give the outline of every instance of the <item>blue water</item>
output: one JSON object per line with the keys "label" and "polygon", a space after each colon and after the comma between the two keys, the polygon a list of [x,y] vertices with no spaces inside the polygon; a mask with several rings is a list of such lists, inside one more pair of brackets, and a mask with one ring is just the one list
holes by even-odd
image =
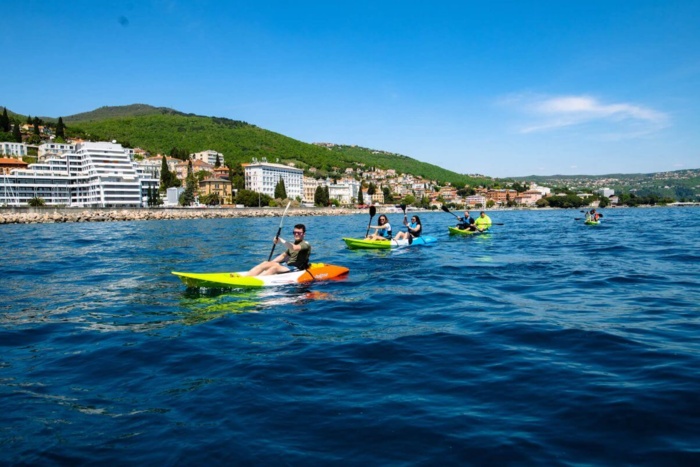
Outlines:
{"label": "blue water", "polygon": [[[188,465],[429,465],[500,464],[578,465],[593,464],[698,465],[700,461],[700,208],[660,208],[656,209],[606,209],[603,225],[590,227],[574,220],[579,211],[490,212],[494,222],[504,223],[485,236],[449,237],[446,228],[455,218],[444,212],[421,214],[426,233],[439,238],[435,245],[389,252],[347,250],[341,236],[363,236],[370,216],[288,218],[285,233],[297,222],[306,222],[315,260],[345,265],[352,270],[345,280],[256,291],[188,291],[169,271],[227,271],[245,269],[268,257],[278,218],[71,224],[7,225],[0,227],[0,463],[15,465],[95,464]],[[398,226],[401,215],[388,216]]]}

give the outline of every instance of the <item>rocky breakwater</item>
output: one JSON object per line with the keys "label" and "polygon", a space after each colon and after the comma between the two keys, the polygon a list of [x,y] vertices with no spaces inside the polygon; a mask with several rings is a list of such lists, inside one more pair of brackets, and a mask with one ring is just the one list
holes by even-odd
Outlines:
{"label": "rocky breakwater", "polygon": [[[284,208],[201,208],[191,209],[187,208],[169,209],[165,208],[119,209],[96,208],[90,209],[60,208],[5,208],[0,210],[0,224],[62,223],[71,222],[101,222],[163,220],[192,219],[232,218],[247,217],[276,217],[282,214]],[[312,216],[357,214],[363,212],[356,209],[344,208],[290,208],[287,216]]]}

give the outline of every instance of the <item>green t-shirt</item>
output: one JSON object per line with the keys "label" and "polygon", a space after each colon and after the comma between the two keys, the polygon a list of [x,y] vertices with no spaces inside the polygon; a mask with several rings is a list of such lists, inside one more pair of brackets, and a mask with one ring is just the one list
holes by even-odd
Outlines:
{"label": "green t-shirt", "polygon": [[304,240],[299,243],[295,242],[295,245],[298,244],[301,246],[301,250],[298,251],[289,249],[286,252],[288,256],[286,263],[288,266],[292,266],[301,269],[305,269],[308,265],[311,252],[311,245],[306,241]]}

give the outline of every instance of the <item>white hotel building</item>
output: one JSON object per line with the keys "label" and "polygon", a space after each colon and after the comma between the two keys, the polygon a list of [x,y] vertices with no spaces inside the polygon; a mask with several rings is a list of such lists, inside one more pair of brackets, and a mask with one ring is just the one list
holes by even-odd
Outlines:
{"label": "white hotel building", "polygon": [[281,178],[284,181],[285,189],[289,199],[303,198],[303,170],[296,168],[279,164],[263,162],[255,162],[253,163],[242,164],[245,172],[245,186],[247,190],[253,191],[267,195],[274,198],[274,194],[275,188]]}
{"label": "white hotel building", "polygon": [[37,197],[44,199],[46,205],[76,207],[142,207],[149,187],[158,188],[158,180],[145,175],[132,159],[131,150],[123,148],[120,144],[103,142],[85,142],[77,144],[74,151],[49,158],[44,162],[31,164],[25,169],[14,169],[8,174],[0,176],[0,205],[15,206],[27,205],[30,199]]}

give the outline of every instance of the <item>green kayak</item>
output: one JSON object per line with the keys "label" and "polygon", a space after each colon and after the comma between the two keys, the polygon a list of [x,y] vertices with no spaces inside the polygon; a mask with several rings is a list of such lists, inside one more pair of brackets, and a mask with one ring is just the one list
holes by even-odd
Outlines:
{"label": "green kayak", "polygon": [[482,230],[484,231],[474,230],[463,230],[456,227],[450,226],[448,226],[448,228],[450,235],[476,235],[489,233],[488,229]]}

